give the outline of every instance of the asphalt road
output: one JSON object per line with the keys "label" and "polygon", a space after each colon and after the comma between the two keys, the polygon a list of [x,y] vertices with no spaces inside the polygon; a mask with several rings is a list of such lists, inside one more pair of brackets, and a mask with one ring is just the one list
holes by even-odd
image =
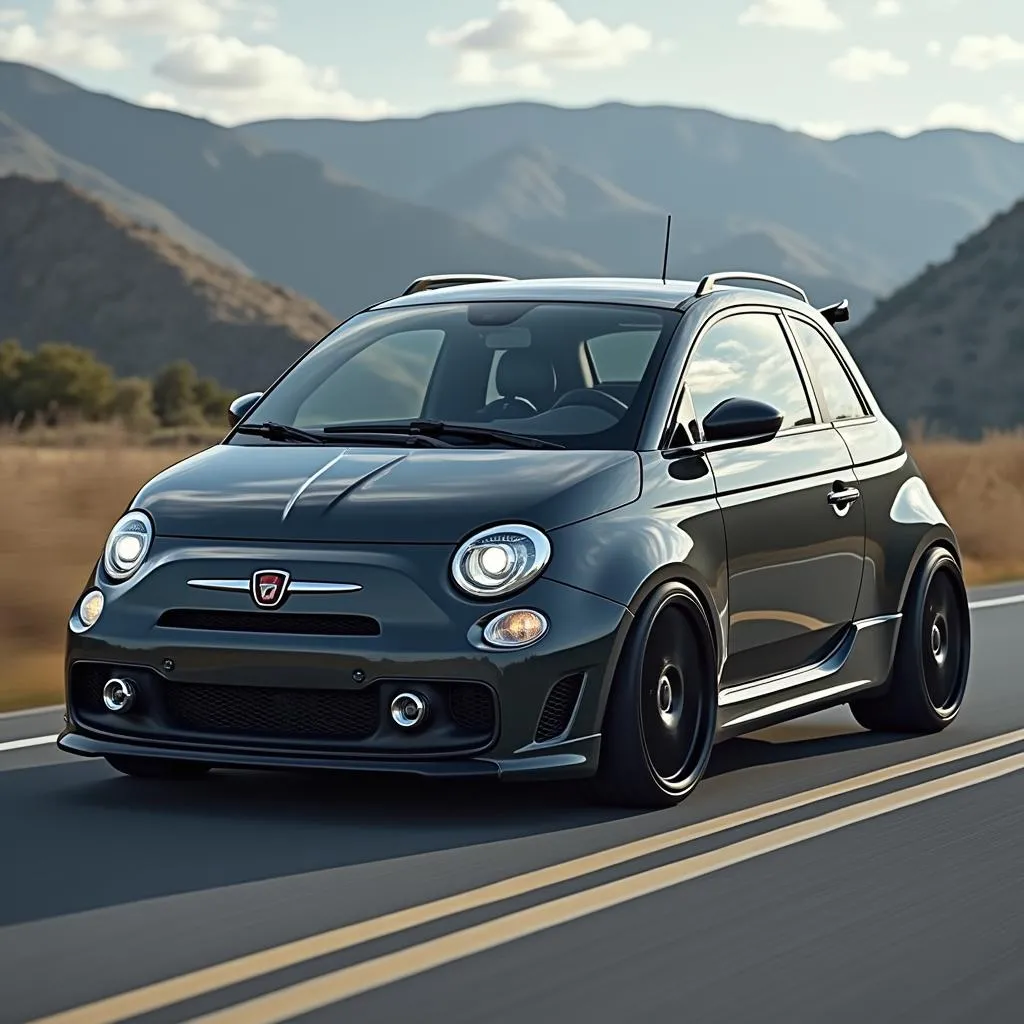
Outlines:
{"label": "asphalt road", "polygon": [[969,697],[958,723],[937,738],[879,738],[860,731],[844,708],[719,746],[708,779],[681,808],[631,815],[586,805],[575,788],[221,773],[193,784],[148,783],[119,777],[104,764],[61,755],[47,739],[60,727],[60,711],[0,717],[0,1021],[87,1024],[123,1020],[244,1024],[300,1019],[304,1022],[608,1022],[913,1022],[986,1024],[1024,1019],[1024,681],[1018,651],[1024,631],[1024,587],[974,591],[975,648]]}

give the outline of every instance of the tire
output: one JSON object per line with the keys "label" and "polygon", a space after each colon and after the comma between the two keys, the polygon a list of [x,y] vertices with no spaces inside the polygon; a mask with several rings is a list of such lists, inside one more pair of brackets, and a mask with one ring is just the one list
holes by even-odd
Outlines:
{"label": "tire", "polygon": [[917,570],[905,603],[893,667],[885,691],[876,697],[866,697],[850,702],[850,708],[858,723],[871,731],[910,733],[936,733],[948,727],[959,713],[966,691],[971,645],[971,625],[965,585],[958,563],[946,549],[934,548],[925,555]]}
{"label": "tire", "polygon": [[707,768],[714,743],[717,720],[717,680],[712,636],[701,605],[689,589],[678,583],[668,583],[659,588],[647,601],[633,625],[616,669],[603,724],[602,746],[596,781],[597,796],[604,802],[633,807],[669,807],[681,802],[696,786]]}
{"label": "tire", "polygon": [[184,780],[202,777],[210,770],[208,766],[198,762],[180,761],[124,755],[110,755],[105,758],[112,768],[123,774],[138,778],[164,780]]}

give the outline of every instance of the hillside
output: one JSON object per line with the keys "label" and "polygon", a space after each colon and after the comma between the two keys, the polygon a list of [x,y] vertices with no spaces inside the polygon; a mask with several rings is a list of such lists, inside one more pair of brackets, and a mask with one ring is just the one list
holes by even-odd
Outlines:
{"label": "hillside", "polygon": [[99,171],[63,156],[4,113],[0,112],[0,177],[19,176],[44,181],[64,181],[111,206],[135,222],[157,228],[171,238],[200,254],[242,273],[249,272],[239,259],[190,226],[154,200],[133,192]]}
{"label": "hillside", "polygon": [[9,177],[0,180],[0,338],[14,337],[30,348],[45,341],[60,341],[87,347],[122,375],[148,375],[172,359],[188,359],[202,373],[240,391],[264,388],[308,346],[334,327],[337,320],[311,301],[287,290],[236,272],[190,251],[158,230],[132,222],[121,213],[64,184]]}
{"label": "hillside", "polygon": [[[361,122],[330,120],[278,120],[247,125],[244,131],[274,145],[316,156],[352,179],[401,198],[429,202],[472,167],[483,168],[499,154],[522,149],[542,150],[565,167],[611,184],[640,203],[671,212],[697,248],[715,246],[752,231],[797,233],[828,256],[824,273],[885,295],[928,262],[946,258],[956,243],[1024,193],[1024,146],[996,136],[962,131],[931,131],[906,139],[875,132],[831,142],[702,110],[609,104],[583,109],[564,109],[536,103],[513,103],[412,118]],[[579,238],[564,220],[533,219],[534,232],[522,230],[520,240],[551,245],[550,230],[562,231],[570,246]],[[571,221],[593,221],[596,211],[577,203]],[[601,261],[604,253],[592,239],[584,252]]]}
{"label": "hillside", "polygon": [[157,202],[234,255],[264,279],[277,281],[310,296],[340,318],[401,291],[412,279],[426,273],[478,271],[516,275],[559,276],[598,269],[580,257],[549,254],[510,243],[437,210],[386,195],[351,180],[308,155],[275,151],[252,137],[183,114],[146,108],[82,89],[55,76],[20,64],[0,62],[0,109],[62,155],[104,173],[124,187]]}
{"label": "hillside", "polygon": [[902,425],[920,420],[928,429],[973,437],[986,430],[1024,426],[1024,232],[1024,204],[1023,200],[957,247],[954,256],[943,264],[931,267],[878,306],[875,312],[847,336],[847,342],[859,360],[883,407]]}

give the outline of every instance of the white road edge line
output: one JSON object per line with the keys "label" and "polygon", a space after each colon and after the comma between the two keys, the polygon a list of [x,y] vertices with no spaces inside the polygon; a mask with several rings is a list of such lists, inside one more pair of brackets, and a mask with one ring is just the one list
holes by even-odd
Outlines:
{"label": "white road edge line", "polygon": [[985,599],[969,602],[969,606],[972,610],[992,607],[1024,603],[1024,594],[1016,594],[997,598]]}
{"label": "white road edge line", "polygon": [[58,736],[55,734],[50,736],[41,736],[9,741],[0,742],[0,752],[7,752],[11,751],[56,743]]}
{"label": "white road edge line", "polygon": [[[12,751],[56,742],[58,736],[52,735],[0,742],[0,753]],[[1024,603],[1024,594],[1020,594],[969,602],[971,610]],[[31,709],[26,711],[10,713],[0,718],[44,713],[61,710],[64,705],[56,705],[45,708]]]}

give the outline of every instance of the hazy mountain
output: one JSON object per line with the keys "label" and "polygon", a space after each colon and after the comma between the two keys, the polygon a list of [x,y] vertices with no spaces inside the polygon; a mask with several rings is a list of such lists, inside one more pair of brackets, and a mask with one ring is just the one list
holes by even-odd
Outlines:
{"label": "hazy mountain", "polygon": [[146,108],[81,89],[52,75],[22,65],[0,62],[0,109],[61,154],[103,172],[128,189],[155,200],[239,258],[258,275],[305,292],[338,315],[345,315],[403,290],[411,279],[426,273],[477,271],[516,275],[559,276],[599,269],[581,258],[543,253],[509,243],[439,211],[392,198],[354,183],[316,159],[301,154],[274,151],[252,137],[177,113]]}
{"label": "hazy mountain", "polygon": [[184,245],[241,273],[249,272],[239,259],[190,226],[154,200],[131,191],[103,173],[60,154],[7,115],[0,111],[0,178],[15,175],[43,181],[65,181],[117,209],[134,221],[157,228]]}
{"label": "hazy mountain", "polygon": [[88,347],[122,375],[149,375],[172,359],[187,358],[203,373],[240,390],[265,387],[307,347],[334,327],[337,320],[311,301],[285,289],[236,272],[191,251],[156,229],[139,224],[68,185],[9,177],[0,180],[0,338],[13,337],[29,347],[51,340]]}
{"label": "hazy mountain", "polygon": [[[529,102],[433,114],[422,118],[358,122],[330,120],[288,120],[253,123],[244,130],[276,146],[314,155],[352,178],[399,197],[422,200],[441,190],[451,210],[453,194],[444,184],[504,153],[530,148],[614,186],[637,201],[674,214],[678,227],[699,237],[704,246],[772,224],[804,236],[828,255],[828,272],[874,292],[887,293],[929,261],[947,257],[955,243],[1024,193],[1024,146],[992,135],[957,131],[928,132],[908,140],[874,133],[828,142],[798,133],[700,110],[608,104],[586,109],[564,109]],[[559,225],[543,220],[531,222],[549,230]]]}
{"label": "hazy mountain", "polygon": [[930,267],[877,308],[847,339],[884,407],[901,425],[919,421],[926,429],[971,436],[992,428],[1014,428],[1024,424],[1024,230],[1024,200],[957,247],[954,256],[942,265]]}

